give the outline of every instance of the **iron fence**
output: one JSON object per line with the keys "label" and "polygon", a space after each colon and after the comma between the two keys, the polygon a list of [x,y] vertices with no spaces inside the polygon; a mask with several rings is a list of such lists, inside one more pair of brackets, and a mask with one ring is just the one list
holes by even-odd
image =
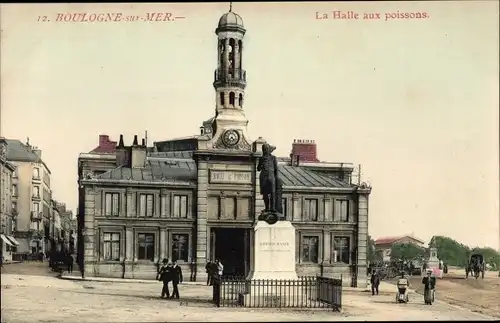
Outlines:
{"label": "iron fence", "polygon": [[257,308],[319,308],[332,309],[338,312],[341,308],[342,294],[342,280],[338,279],[322,277],[307,276],[296,279],[268,279],[248,280],[243,277],[223,277],[214,280],[214,287],[213,300],[217,307],[228,307],[241,306]]}

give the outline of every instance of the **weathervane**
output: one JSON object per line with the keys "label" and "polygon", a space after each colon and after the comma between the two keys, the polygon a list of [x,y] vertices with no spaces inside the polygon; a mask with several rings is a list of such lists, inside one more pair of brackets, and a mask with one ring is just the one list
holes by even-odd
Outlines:
{"label": "weathervane", "polygon": [[230,2],[230,5],[229,12],[232,12],[232,2]]}

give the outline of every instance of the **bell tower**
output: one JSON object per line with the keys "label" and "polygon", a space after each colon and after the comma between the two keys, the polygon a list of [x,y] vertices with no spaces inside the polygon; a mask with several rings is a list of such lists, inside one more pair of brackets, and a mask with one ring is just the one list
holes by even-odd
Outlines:
{"label": "bell tower", "polygon": [[215,91],[215,117],[205,122],[203,126],[202,134],[210,135],[214,143],[212,148],[247,150],[249,146],[246,134],[248,121],[244,112],[244,108],[246,81],[246,72],[243,68],[244,35],[246,33],[241,16],[233,12],[231,3],[229,11],[222,15],[215,31],[217,38],[217,67],[214,73],[214,80],[213,84]]}

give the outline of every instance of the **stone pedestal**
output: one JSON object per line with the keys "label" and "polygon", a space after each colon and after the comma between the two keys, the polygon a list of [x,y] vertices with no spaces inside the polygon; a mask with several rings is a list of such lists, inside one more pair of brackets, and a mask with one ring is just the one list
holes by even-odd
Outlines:
{"label": "stone pedestal", "polygon": [[[292,303],[296,303],[301,296],[297,292],[301,288],[294,288],[295,282],[298,278],[296,271],[295,252],[295,229],[290,221],[280,221],[271,225],[264,221],[259,221],[254,228],[254,245],[250,272],[247,278],[248,281],[245,294],[240,295],[243,305],[247,307],[263,306],[266,307],[278,307],[278,304],[290,306]],[[286,294],[294,294],[294,298]]]}
{"label": "stone pedestal", "polygon": [[[439,278],[442,278],[442,269],[439,269],[439,265],[440,261],[437,255],[437,248],[435,248],[431,247],[429,251],[430,251],[430,253],[428,261],[428,268],[432,269],[434,275]],[[425,273],[422,274],[425,275]]]}
{"label": "stone pedestal", "polygon": [[248,280],[269,279],[297,279],[295,255],[295,229],[290,221],[279,221],[272,226],[264,221],[259,221],[254,228],[254,243],[253,254],[250,273],[247,277]]}

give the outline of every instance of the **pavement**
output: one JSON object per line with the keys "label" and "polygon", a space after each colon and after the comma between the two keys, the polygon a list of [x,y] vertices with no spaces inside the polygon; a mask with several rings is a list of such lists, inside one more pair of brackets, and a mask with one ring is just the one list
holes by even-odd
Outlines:
{"label": "pavement", "polygon": [[[212,288],[199,283],[184,283],[180,285],[181,301],[163,300],[158,297],[161,289],[161,283],[153,281],[112,279],[108,278],[96,280],[90,277],[84,280],[72,278],[58,279],[49,273],[45,276],[39,276],[13,273],[14,266],[9,266],[11,273],[1,273],[2,307],[2,322],[26,322],[31,321],[44,322],[138,322],[185,321],[223,322],[246,321],[308,321],[411,320],[491,320],[494,318],[449,305],[443,302],[438,302],[431,306],[425,306],[421,295],[410,293],[410,304],[395,304],[395,287],[383,281],[379,288],[380,295],[374,297],[365,289],[343,289],[343,312],[338,313],[327,310],[293,310],[255,309],[238,307],[228,308],[217,308],[207,301],[211,298]],[[19,271],[28,272],[28,269],[20,269],[26,264],[20,264]]]}

